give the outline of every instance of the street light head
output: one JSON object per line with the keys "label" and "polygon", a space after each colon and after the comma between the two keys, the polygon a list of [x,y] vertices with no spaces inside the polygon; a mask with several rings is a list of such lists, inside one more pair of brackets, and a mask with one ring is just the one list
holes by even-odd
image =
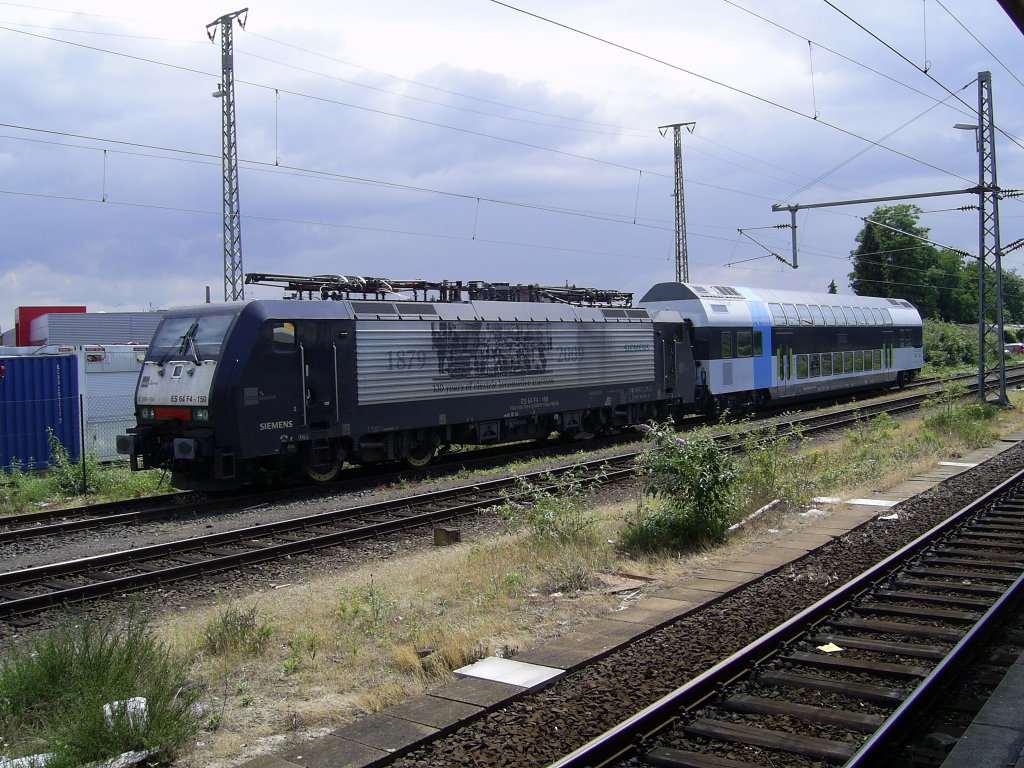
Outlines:
{"label": "street light head", "polygon": [[953,126],[955,129],[966,130],[978,130],[980,126],[975,124],[958,123]]}

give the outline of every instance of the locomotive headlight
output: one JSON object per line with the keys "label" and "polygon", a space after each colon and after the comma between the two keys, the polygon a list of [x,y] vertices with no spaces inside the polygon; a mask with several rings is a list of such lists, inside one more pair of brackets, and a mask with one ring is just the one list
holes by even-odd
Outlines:
{"label": "locomotive headlight", "polygon": [[142,407],[139,411],[140,418],[150,420],[155,419],[155,410],[151,407]]}
{"label": "locomotive headlight", "polygon": [[194,408],[192,412],[193,420],[196,421],[209,421],[209,412],[207,408]]}

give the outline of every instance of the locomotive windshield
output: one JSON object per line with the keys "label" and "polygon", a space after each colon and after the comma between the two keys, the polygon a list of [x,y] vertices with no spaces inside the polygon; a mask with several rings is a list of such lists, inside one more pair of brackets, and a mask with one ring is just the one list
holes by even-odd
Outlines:
{"label": "locomotive windshield", "polygon": [[189,359],[197,362],[219,359],[222,345],[228,329],[235,316],[230,314],[214,314],[198,316],[172,316],[164,319],[149,347],[148,357],[163,363],[170,359]]}

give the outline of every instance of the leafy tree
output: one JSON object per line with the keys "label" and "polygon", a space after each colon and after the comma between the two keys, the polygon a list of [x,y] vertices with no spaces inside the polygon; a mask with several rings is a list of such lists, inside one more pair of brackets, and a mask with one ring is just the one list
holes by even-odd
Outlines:
{"label": "leafy tree", "polygon": [[930,230],[917,224],[922,209],[914,205],[900,204],[892,206],[881,206],[876,208],[857,237],[858,247],[852,252],[853,270],[849,275],[851,287],[857,295],[906,298],[927,316],[936,316],[939,302],[939,289],[927,279],[928,270],[939,269],[939,249],[924,242]]}
{"label": "leafy tree", "polygon": [[834,279],[832,279],[828,287],[828,293],[833,295],[838,294],[838,287]]}

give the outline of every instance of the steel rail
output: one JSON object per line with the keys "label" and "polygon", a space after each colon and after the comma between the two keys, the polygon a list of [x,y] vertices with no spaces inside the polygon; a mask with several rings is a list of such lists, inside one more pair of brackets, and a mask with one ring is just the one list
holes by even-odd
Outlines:
{"label": "steel rail", "polygon": [[[535,489],[553,489],[550,479],[574,470],[595,473],[610,480],[633,476],[632,466],[615,468],[602,458],[579,465],[531,473],[525,476],[494,480],[461,488],[427,493],[196,537],[12,571],[0,573],[0,590],[8,594],[9,598],[0,602],[0,618],[33,611],[70,600],[79,600],[211,572],[227,570],[249,564],[339,545],[470,514],[529,492],[515,489],[520,480],[526,480]],[[158,570],[121,576],[105,574],[102,569],[170,559],[225,545],[249,547],[237,553],[219,553],[200,562],[173,564]],[[81,575],[87,579],[90,573],[102,575],[90,583],[56,588],[37,595],[16,596],[18,586],[25,588],[70,575]],[[315,530],[308,538],[270,544],[256,544],[260,540],[293,532]],[[322,526],[363,518],[357,527],[331,532],[315,531]],[[385,514],[394,514],[394,519],[365,521]],[[427,512],[415,512],[416,507],[429,508]]]}
{"label": "steel rail", "polygon": [[786,644],[806,633],[808,629],[868,589],[872,585],[885,579],[906,561],[925,549],[981,509],[1024,481],[1024,469],[970,503],[948,518],[858,576],[721,662],[559,760],[550,764],[547,768],[597,768],[608,764],[634,751],[638,740],[647,739],[668,727],[676,720],[681,712],[695,709],[715,695],[722,686],[742,677],[756,664],[774,655]]}

